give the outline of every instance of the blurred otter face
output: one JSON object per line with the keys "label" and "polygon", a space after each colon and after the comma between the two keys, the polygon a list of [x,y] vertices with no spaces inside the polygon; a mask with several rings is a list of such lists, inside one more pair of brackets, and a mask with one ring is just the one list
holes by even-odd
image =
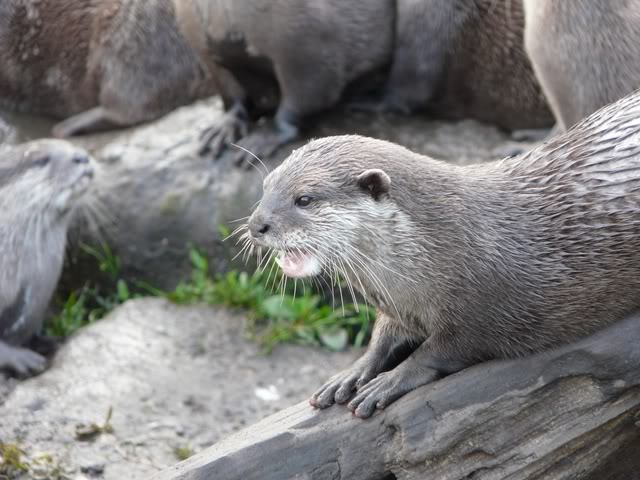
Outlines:
{"label": "blurred otter face", "polygon": [[75,147],[66,141],[56,140],[41,140],[7,148],[2,156],[4,161],[0,163],[0,196],[4,197],[1,203],[15,202],[15,198],[25,199],[25,203],[20,210],[26,214],[42,214],[53,213],[64,215],[72,210],[76,203],[89,189],[94,175],[94,167],[90,156],[83,150]]}

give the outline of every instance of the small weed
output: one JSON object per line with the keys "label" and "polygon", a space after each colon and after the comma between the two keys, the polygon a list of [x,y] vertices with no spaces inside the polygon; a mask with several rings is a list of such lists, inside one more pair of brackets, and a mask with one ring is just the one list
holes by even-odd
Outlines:
{"label": "small weed", "polygon": [[111,424],[111,419],[113,411],[112,407],[109,407],[104,423],[100,425],[93,423],[88,425],[84,424],[78,424],[75,428],[75,436],[77,440],[84,441],[89,441],[93,440],[98,436],[104,433],[113,433],[114,430]]}
{"label": "small weed", "polygon": [[97,261],[99,270],[107,275],[112,287],[103,287],[88,284],[78,290],[71,292],[64,302],[56,315],[49,319],[45,330],[47,335],[63,338],[70,336],[79,329],[94,322],[103,317],[116,307],[133,297],[127,283],[120,277],[121,263],[119,258],[115,256],[109,246],[93,247],[82,244],[81,249]]}
{"label": "small weed", "polygon": [[29,469],[29,463],[24,459],[25,453],[18,444],[12,443],[4,443],[0,442],[0,478],[13,478],[22,472],[27,472]]}
{"label": "small weed", "polygon": [[177,447],[173,450],[175,455],[178,460],[183,461],[191,457],[194,453],[191,447],[187,446],[180,446],[182,447]]}
{"label": "small weed", "polygon": [[81,244],[80,247],[82,251],[96,259],[98,261],[99,269],[108,275],[116,281],[121,271],[121,260],[113,252],[109,245],[105,244],[101,245],[101,247],[96,247],[85,244]]}
{"label": "small weed", "polygon": [[0,480],[20,479],[27,478],[35,480],[71,480],[71,472],[61,466],[60,462],[55,459],[52,455],[44,453],[29,457],[18,444],[12,443],[4,443],[0,442]]}

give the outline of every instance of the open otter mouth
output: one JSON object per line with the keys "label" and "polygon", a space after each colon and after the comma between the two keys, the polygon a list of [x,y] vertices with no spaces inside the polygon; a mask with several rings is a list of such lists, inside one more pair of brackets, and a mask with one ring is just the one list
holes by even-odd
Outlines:
{"label": "open otter mouth", "polygon": [[281,251],[279,255],[275,260],[285,274],[290,277],[299,278],[317,275],[321,272],[321,263],[316,256],[307,251],[300,249],[294,249],[296,250]]}

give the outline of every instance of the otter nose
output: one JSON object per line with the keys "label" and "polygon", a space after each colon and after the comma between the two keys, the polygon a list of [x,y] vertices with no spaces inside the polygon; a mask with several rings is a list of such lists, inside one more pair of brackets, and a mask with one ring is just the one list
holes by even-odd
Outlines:
{"label": "otter nose", "polygon": [[257,238],[262,236],[270,230],[270,225],[263,223],[257,222],[259,223],[252,223],[249,225],[249,229],[251,234],[254,238]]}

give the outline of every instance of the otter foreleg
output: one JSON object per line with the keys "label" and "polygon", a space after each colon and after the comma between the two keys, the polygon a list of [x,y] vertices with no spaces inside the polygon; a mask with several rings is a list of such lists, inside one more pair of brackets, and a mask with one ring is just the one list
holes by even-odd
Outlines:
{"label": "otter foreleg", "polygon": [[465,365],[461,362],[452,361],[434,353],[433,340],[430,338],[421,345],[403,362],[391,371],[381,373],[362,388],[348,405],[349,409],[357,416],[361,418],[369,418],[377,408],[383,409],[404,395],[421,386],[432,382],[446,375],[463,369]]}
{"label": "otter foreleg", "polygon": [[356,389],[360,389],[382,372],[392,368],[405,359],[417,346],[415,338],[398,331],[397,326],[391,319],[379,313],[374,329],[369,347],[363,356],[355,362],[353,366],[335,375],[327,382],[310,398],[309,403],[316,408],[326,408],[335,403],[346,403]]}

